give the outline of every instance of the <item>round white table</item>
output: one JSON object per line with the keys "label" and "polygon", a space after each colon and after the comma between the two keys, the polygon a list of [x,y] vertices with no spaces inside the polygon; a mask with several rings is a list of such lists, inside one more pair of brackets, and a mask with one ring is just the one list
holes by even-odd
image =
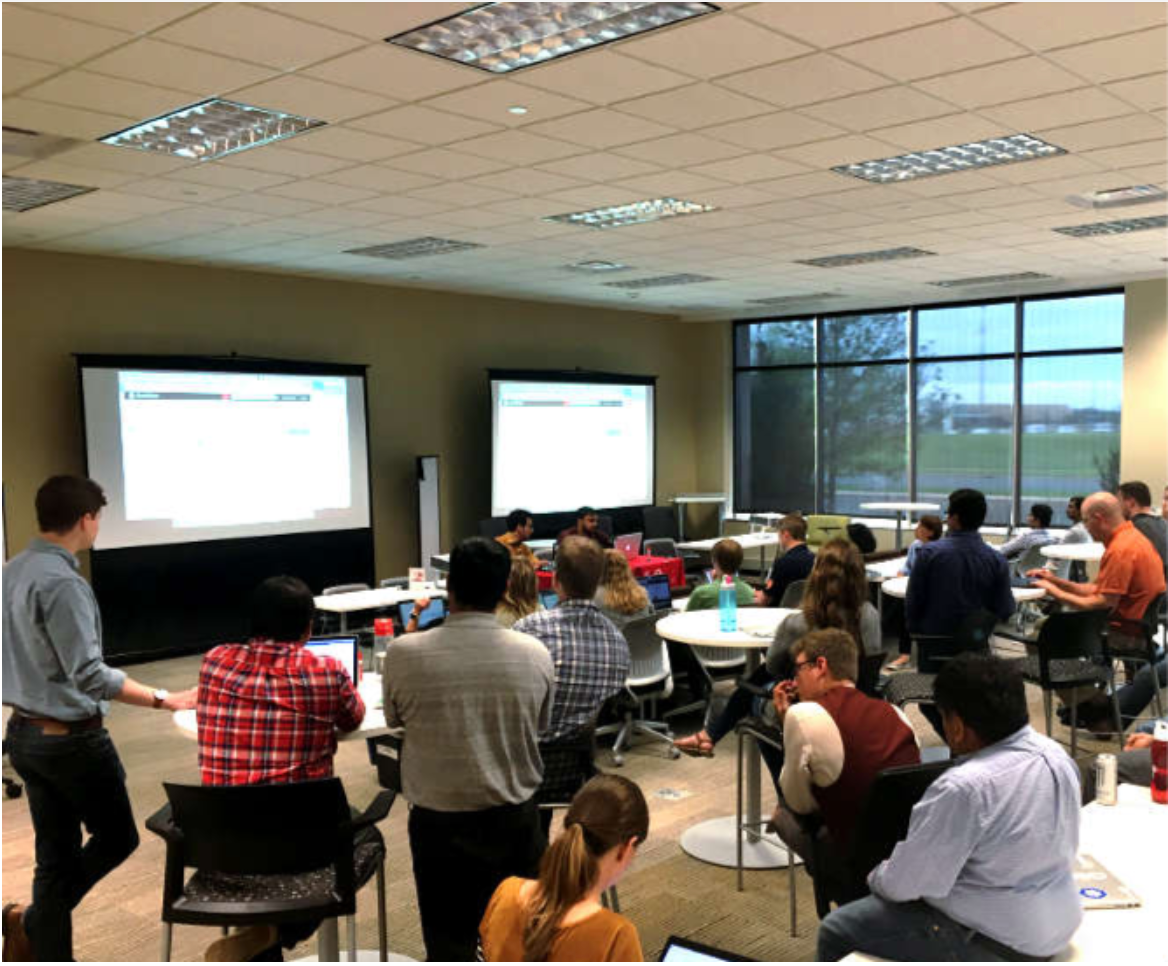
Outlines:
{"label": "round white table", "polygon": [[[781,621],[797,611],[785,608],[747,608],[738,610],[738,631],[725,633],[719,629],[720,615],[716,609],[674,614],[664,618],[655,625],[658,636],[686,644],[746,651],[746,677],[761,664],[761,651],[769,646]],[[708,863],[733,868],[737,866],[738,818],[732,815],[704,821],[688,828],[681,836],[680,843],[685,853]],[[743,848],[743,865],[750,869],[778,868],[787,866],[787,847],[779,838],[760,833],[747,833]],[[753,739],[743,737],[746,742],[746,821],[756,828],[761,819],[760,755]]]}
{"label": "round white table", "polygon": [[[909,576],[898,576],[884,581],[881,585],[882,592],[892,597],[903,599],[906,596]],[[1011,591],[1017,603],[1038,600],[1046,594],[1042,588],[1032,588],[1012,587]]]}
{"label": "round white table", "polygon": [[1051,559],[1090,562],[1096,562],[1102,559],[1105,549],[1103,543],[1093,542],[1086,543],[1066,544],[1051,544],[1040,547],[1040,553],[1044,556]]}
{"label": "round white table", "polygon": [[895,546],[898,551],[902,548],[902,523],[907,522],[908,514],[915,512],[926,512],[940,510],[940,506],[934,503],[922,502],[894,502],[869,502],[860,504],[860,509],[877,510],[890,510],[896,512],[896,523]]}

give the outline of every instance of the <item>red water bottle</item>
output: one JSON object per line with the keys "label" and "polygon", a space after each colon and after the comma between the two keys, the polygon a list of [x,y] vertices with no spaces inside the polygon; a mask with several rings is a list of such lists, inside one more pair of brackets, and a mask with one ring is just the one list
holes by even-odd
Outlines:
{"label": "red water bottle", "polygon": [[1155,724],[1153,742],[1151,751],[1152,763],[1152,776],[1151,795],[1153,802],[1168,805],[1168,721],[1160,720]]}

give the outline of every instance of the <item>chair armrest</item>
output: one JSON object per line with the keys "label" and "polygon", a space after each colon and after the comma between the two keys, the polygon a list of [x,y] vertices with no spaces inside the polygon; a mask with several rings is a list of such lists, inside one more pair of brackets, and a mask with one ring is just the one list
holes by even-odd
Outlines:
{"label": "chair armrest", "polygon": [[773,685],[769,686],[758,685],[745,678],[740,678],[736,683],[737,687],[741,688],[756,697],[767,699],[772,698]]}
{"label": "chair armrest", "polygon": [[182,842],[184,837],[182,832],[174,823],[171,805],[167,803],[147,819],[145,823],[146,828],[163,839],[170,844],[177,844]]}
{"label": "chair armrest", "polygon": [[351,828],[355,831],[371,826],[385,818],[389,813],[397,795],[396,791],[382,790],[359,816],[354,817],[350,823]]}

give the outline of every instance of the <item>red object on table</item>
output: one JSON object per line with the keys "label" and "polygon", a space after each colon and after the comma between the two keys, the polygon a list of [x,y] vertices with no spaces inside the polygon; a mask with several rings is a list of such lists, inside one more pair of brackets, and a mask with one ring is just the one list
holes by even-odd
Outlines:
{"label": "red object on table", "polygon": [[[667,575],[671,588],[683,588],[685,584],[684,561],[680,558],[648,556],[636,556],[629,559],[630,567],[635,578],[661,573]],[[552,571],[536,571],[538,590],[543,591],[552,590]]]}

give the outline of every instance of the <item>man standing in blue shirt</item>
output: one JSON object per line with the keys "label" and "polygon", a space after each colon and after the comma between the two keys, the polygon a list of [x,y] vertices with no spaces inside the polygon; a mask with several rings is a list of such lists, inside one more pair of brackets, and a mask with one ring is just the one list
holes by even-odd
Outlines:
{"label": "man standing in blue shirt", "polygon": [[935,680],[935,695],[949,745],[959,763],[938,777],[913,809],[906,838],[867,878],[872,895],[837,909],[821,923],[817,959],[833,962],[854,951],[897,961],[1012,961],[1050,958],[1066,946],[1083,918],[1072,872],[1078,845],[1080,787],[1077,767],[1060,746],[1031,729],[1021,673],[1008,662],[987,655],[964,654],[947,663]]}

